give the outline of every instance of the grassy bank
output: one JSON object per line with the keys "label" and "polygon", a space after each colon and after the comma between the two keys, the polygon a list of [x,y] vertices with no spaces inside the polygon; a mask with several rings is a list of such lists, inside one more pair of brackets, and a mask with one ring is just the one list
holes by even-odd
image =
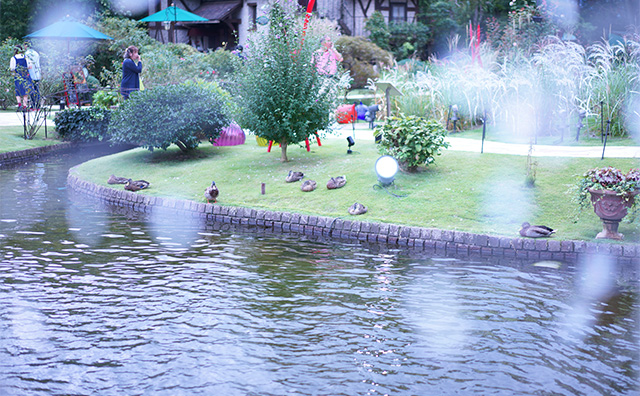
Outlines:
{"label": "grassy bank", "polygon": [[53,122],[48,126],[48,139],[45,139],[44,127],[43,126],[33,140],[25,140],[23,137],[23,126],[6,126],[0,127],[0,153],[6,152],[19,151],[37,147],[61,143],[61,141],[53,138],[55,134]]}
{"label": "grassy bank", "polygon": [[[61,141],[53,138],[56,136],[55,129],[55,125],[52,118],[54,114],[51,114],[47,122],[48,135],[48,139],[45,139],[44,125],[41,127],[34,139],[30,140],[25,140],[23,136],[23,125],[12,126],[0,125],[0,153],[25,150],[27,149],[60,143]],[[0,116],[1,118],[21,123],[20,115],[14,110],[0,110]]]}
{"label": "grassy bank", "polygon": [[[213,179],[221,190],[218,201],[219,205],[240,206],[348,218],[347,208],[356,201],[368,206],[369,212],[356,218],[363,220],[512,236],[516,235],[523,221],[545,224],[559,230],[556,239],[592,239],[602,229],[600,221],[591,211],[585,211],[576,222],[576,206],[566,192],[575,182],[575,176],[592,167],[610,165],[627,170],[640,165],[637,159],[612,159],[538,158],[536,188],[524,187],[526,157],[445,151],[435,164],[415,174],[398,173],[394,193],[408,195],[403,198],[395,197],[382,190],[372,188],[377,180],[372,166],[379,155],[373,142],[359,140],[354,154],[347,155],[344,139],[326,139],[321,147],[314,146],[310,153],[299,147],[289,148],[290,163],[279,163],[280,152],[276,146],[270,154],[250,137],[245,145],[232,147],[213,147],[205,143],[190,155],[181,154],[177,148],[153,152],[137,149],[97,159],[81,165],[74,171],[83,179],[105,186],[110,174],[148,180],[152,187],[142,192],[153,196],[172,197],[204,202],[203,192]],[[298,170],[319,183],[317,190],[307,193],[300,191],[300,182],[287,184],[284,180],[289,170]],[[620,229],[629,241],[640,242],[640,233],[637,223],[621,223]],[[330,176],[347,175],[347,186],[337,190],[326,190],[326,183]],[[261,195],[261,183],[266,183],[266,195]]]}

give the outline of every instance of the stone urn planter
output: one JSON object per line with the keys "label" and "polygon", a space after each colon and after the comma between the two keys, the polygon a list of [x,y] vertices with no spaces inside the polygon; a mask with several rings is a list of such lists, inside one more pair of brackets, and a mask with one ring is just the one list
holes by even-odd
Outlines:
{"label": "stone urn planter", "polygon": [[588,189],[594,209],[594,212],[599,216],[603,223],[603,230],[595,236],[598,239],[607,239],[622,240],[625,236],[617,231],[620,222],[627,214],[627,210],[633,205],[635,197],[640,191],[635,191],[627,195],[618,195],[617,192],[608,190],[600,190]]}

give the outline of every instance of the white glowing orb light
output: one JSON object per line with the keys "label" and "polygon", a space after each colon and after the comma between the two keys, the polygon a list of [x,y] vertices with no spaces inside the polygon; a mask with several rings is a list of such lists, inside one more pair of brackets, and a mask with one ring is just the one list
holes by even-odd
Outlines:
{"label": "white glowing orb light", "polygon": [[386,155],[379,158],[378,159],[375,164],[375,170],[379,181],[382,185],[386,186],[392,184],[395,176],[399,168],[396,160],[390,156]]}

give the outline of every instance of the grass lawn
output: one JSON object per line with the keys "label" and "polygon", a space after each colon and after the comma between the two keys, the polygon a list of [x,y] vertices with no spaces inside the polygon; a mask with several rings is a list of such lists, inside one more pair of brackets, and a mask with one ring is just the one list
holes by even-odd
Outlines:
{"label": "grass lawn", "polygon": [[47,122],[48,135],[48,139],[45,140],[44,125],[32,140],[25,140],[23,137],[23,126],[4,126],[0,127],[0,153],[15,151],[19,151],[36,147],[58,144],[62,141],[52,138],[56,136],[54,123]]}
{"label": "grass lawn", "polygon": [[[167,151],[150,151],[137,149],[93,160],[74,169],[81,178],[105,186],[110,174],[148,180],[152,187],[139,193],[163,197],[172,197],[204,202],[203,190],[214,180],[221,191],[218,201],[219,205],[240,206],[373,221],[511,236],[517,236],[522,221],[550,226],[559,230],[555,239],[577,239],[592,240],[602,228],[601,223],[592,210],[587,210],[576,220],[576,207],[567,191],[577,175],[593,167],[611,165],[625,170],[640,166],[638,159],[626,159],[538,158],[536,188],[524,187],[526,157],[446,151],[434,164],[414,174],[398,173],[395,194],[407,194],[405,198],[397,198],[373,187],[377,182],[373,166],[379,155],[373,142],[361,140],[354,146],[355,154],[347,155],[344,139],[324,139],[322,147],[313,146],[310,154],[300,147],[289,147],[290,163],[279,162],[280,152],[276,146],[270,154],[249,135],[246,145],[231,147],[214,147],[204,143],[190,155],[184,155],[174,145]],[[308,179],[316,180],[319,186],[315,191],[306,193],[300,190],[300,182],[288,183],[284,181],[289,170],[303,171]],[[640,231],[636,223],[621,223],[620,231],[626,235],[626,241],[640,242]],[[337,190],[326,190],[326,183],[330,176],[347,175],[347,186]],[[368,206],[369,212],[357,217],[350,216],[346,210],[356,201]],[[260,195],[261,183],[266,183],[266,195]],[[111,187],[121,189],[121,184]]]}

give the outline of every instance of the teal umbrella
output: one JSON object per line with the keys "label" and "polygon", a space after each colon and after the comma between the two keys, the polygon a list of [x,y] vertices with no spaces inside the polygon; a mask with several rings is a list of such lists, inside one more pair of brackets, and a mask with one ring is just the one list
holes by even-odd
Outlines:
{"label": "teal umbrella", "polygon": [[113,38],[106,35],[83,24],[69,19],[67,19],[55,23],[25,36],[28,38],[44,38],[51,39],[74,40],[109,40]]}
{"label": "teal umbrella", "polygon": [[208,19],[179,8],[172,5],[163,10],[162,10],[140,20],[140,22],[185,22],[204,21],[208,21]]}

